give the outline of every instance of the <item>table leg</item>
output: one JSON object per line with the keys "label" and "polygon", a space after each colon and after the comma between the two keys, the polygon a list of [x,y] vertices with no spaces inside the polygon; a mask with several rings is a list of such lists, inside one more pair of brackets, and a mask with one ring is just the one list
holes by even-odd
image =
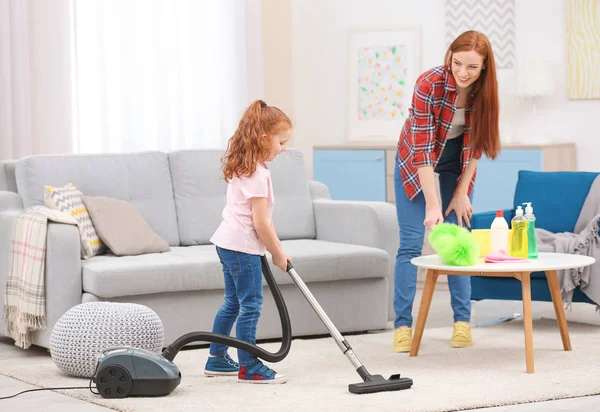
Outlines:
{"label": "table leg", "polygon": [[526,369],[527,373],[534,373],[534,362],[532,320],[531,294],[530,273],[521,273],[520,277],[522,285],[523,317],[524,325],[525,343],[526,355]]}
{"label": "table leg", "polygon": [[428,269],[427,273],[419,310],[415,331],[413,338],[410,352],[410,356],[417,356],[418,354],[420,344],[431,303],[437,279],[439,275],[436,270]]}
{"label": "table leg", "polygon": [[571,345],[566,318],[561,296],[557,273],[556,271],[547,271],[546,274],[547,280],[552,299],[563,344],[564,351],[568,351],[572,350]]}

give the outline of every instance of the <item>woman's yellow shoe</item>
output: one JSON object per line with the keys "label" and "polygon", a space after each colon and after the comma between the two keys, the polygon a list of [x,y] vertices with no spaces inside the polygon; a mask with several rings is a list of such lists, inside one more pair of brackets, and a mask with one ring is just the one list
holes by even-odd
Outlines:
{"label": "woman's yellow shoe", "polygon": [[472,341],[471,330],[470,326],[468,322],[463,322],[459,321],[454,324],[453,333],[451,341],[451,347],[456,348],[463,348],[471,346],[473,342]]}
{"label": "woman's yellow shoe", "polygon": [[395,329],[394,336],[393,344],[392,348],[394,352],[399,352],[397,353],[406,352],[410,352],[411,347],[412,343],[412,328],[406,326]]}

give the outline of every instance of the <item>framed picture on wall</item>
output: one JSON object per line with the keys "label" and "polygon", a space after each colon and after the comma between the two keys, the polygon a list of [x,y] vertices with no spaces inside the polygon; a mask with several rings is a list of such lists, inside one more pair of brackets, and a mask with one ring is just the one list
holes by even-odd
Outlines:
{"label": "framed picture on wall", "polygon": [[421,67],[419,28],[416,26],[386,29],[352,29],[349,38],[349,71],[347,127],[348,141],[392,141],[397,140],[411,104],[412,95],[416,79],[420,73]]}

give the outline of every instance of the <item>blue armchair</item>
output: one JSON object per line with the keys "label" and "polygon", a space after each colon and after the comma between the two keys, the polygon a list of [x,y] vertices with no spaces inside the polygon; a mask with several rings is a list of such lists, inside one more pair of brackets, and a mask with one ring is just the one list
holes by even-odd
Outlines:
{"label": "blue armchair", "polygon": [[[581,209],[592,184],[598,173],[586,172],[542,172],[520,171],[514,195],[514,208],[504,211],[504,215],[510,226],[510,220],[514,215],[514,209],[524,202],[532,202],[536,219],[536,227],[545,229],[554,233],[567,232],[573,232]],[[486,277],[471,277],[472,292],[471,299],[476,301],[485,299],[508,300],[521,300],[521,284],[519,280],[512,278]],[[531,273],[531,298],[535,301],[552,301],[544,271]],[[471,223],[473,229],[488,229],[493,221],[496,211],[474,214]],[[578,287],[574,292],[573,302],[582,302],[593,303]]]}

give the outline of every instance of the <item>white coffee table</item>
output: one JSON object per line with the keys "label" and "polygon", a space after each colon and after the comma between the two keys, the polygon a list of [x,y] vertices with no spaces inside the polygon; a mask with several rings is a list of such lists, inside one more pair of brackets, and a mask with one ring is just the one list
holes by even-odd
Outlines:
{"label": "white coffee table", "polygon": [[456,275],[502,277],[513,277],[521,281],[522,288],[523,313],[526,356],[526,373],[534,373],[531,300],[530,273],[535,272],[545,272],[547,279],[565,352],[571,350],[571,346],[565,313],[563,306],[557,274],[557,270],[585,267],[594,264],[596,259],[586,256],[555,253],[540,253],[538,259],[517,263],[485,263],[481,257],[474,266],[452,266],[447,264],[437,255],[422,256],[412,259],[411,263],[418,267],[427,268],[427,274],[421,301],[414,335],[410,352],[410,356],[417,356],[438,275]]}

